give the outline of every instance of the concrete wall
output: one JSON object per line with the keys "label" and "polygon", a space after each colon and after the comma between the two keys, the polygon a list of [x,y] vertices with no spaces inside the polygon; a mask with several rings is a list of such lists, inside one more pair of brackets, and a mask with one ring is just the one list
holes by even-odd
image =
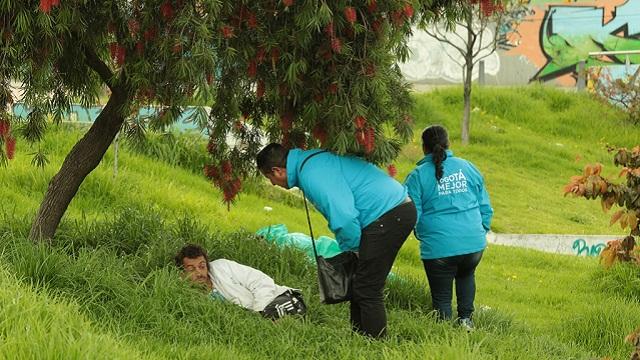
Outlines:
{"label": "concrete wall", "polygon": [[[640,0],[578,0],[568,1],[526,0],[529,4],[527,13],[522,15],[522,20],[517,30],[504,46],[507,50],[502,50],[486,58],[486,83],[490,85],[517,85],[526,84],[532,81],[539,81],[566,87],[575,87],[577,78],[577,63],[582,60],[588,60],[587,67],[626,62],[624,57],[602,57],[589,59],[588,53],[598,51],[629,50],[640,50]],[[439,42],[422,31],[416,29],[409,45],[413,54],[407,63],[400,66],[408,80],[417,84],[435,84],[460,83],[462,78],[462,70],[460,70],[461,56],[451,47]],[[640,64],[640,54],[628,57],[631,64]],[[448,39],[456,39],[457,35],[451,34]],[[476,70],[473,77],[477,79],[478,75]],[[457,30],[460,35],[464,36],[461,30]]]}
{"label": "concrete wall", "polygon": [[581,256],[598,256],[605,247],[608,241],[621,238],[621,235],[565,235],[543,234],[503,234],[489,233],[486,240],[491,244],[507,245],[532,249],[553,253],[574,255]]}

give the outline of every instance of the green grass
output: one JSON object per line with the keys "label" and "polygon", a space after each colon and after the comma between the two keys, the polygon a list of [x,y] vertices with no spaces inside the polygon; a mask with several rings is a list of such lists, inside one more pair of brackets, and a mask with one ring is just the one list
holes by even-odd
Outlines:
{"label": "green grass", "polygon": [[[447,323],[436,323],[430,313],[429,292],[414,238],[410,238],[400,254],[386,294],[391,338],[384,342],[371,342],[349,331],[347,304],[328,306],[319,304],[314,270],[301,253],[290,249],[279,249],[251,235],[258,228],[272,223],[285,222],[291,231],[307,231],[300,198],[267,185],[261,180],[247,182],[244,193],[228,213],[217,190],[200,175],[202,144],[190,146],[192,139],[153,139],[153,146],[141,153],[125,146],[120,152],[118,177],[113,177],[113,150],[87,179],[68,209],[53,243],[34,246],[25,237],[49,180],[82,132],[59,129],[48,134],[45,145],[53,163],[43,171],[30,167],[29,149],[19,142],[17,158],[0,174],[0,358],[257,358],[524,359],[585,359],[607,356],[617,359],[627,358],[632,349],[623,343],[624,336],[640,325],[638,270],[627,266],[603,272],[596,260],[490,245],[477,272],[476,332],[469,334]],[[477,89],[470,145],[463,148],[459,143],[460,89],[447,89],[417,96],[415,143],[406,146],[397,163],[402,180],[421,156],[418,142],[421,128],[432,122],[444,123],[451,131],[453,151],[475,163],[484,173],[496,213],[494,229],[501,232],[532,233],[615,233],[596,202],[561,197],[561,186],[589,160],[611,164],[601,142],[631,147],[640,137],[640,129],[626,125],[618,113],[582,95],[535,87],[506,89]],[[204,244],[213,256],[237,260],[272,275],[276,282],[302,288],[311,311],[306,319],[285,319],[274,324],[238,307],[211,301],[180,279],[170,260],[184,241]],[[329,235],[324,219],[314,211],[313,222],[319,233]],[[263,206],[272,206],[275,211],[263,212]],[[587,160],[575,162],[576,154]]]}

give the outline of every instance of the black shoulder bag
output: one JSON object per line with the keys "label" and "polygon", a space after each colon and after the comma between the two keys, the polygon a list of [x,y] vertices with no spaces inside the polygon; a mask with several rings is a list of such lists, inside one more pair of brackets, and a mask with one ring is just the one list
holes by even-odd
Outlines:
{"label": "black shoulder bag", "polygon": [[[325,304],[334,304],[351,300],[351,285],[357,266],[358,259],[356,253],[351,251],[343,252],[331,258],[325,258],[322,256],[318,256],[309,213],[306,197],[304,190],[302,190],[306,214],[315,257],[317,265],[319,291],[321,302]],[[326,152],[326,150],[314,153],[307,157],[302,163],[300,167],[299,173],[301,172],[304,165],[313,156]]]}

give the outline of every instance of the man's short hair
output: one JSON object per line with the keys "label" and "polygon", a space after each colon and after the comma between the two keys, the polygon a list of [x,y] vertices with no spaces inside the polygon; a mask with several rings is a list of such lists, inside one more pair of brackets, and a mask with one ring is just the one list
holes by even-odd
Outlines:
{"label": "man's short hair", "polygon": [[184,269],[183,259],[186,258],[194,259],[203,256],[207,264],[207,268],[209,269],[209,261],[208,256],[206,250],[202,247],[198,245],[194,244],[187,244],[176,254],[174,260],[177,267],[181,269]]}
{"label": "man's short hair", "polygon": [[269,174],[272,172],[272,168],[275,167],[286,168],[287,157],[289,152],[289,150],[282,145],[278,143],[271,143],[263,148],[257,155],[256,159],[258,168],[262,173]]}

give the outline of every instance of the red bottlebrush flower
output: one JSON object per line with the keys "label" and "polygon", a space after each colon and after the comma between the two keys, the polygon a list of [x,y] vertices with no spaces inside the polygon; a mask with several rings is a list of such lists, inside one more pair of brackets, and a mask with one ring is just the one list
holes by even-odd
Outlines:
{"label": "red bottlebrush flower", "polygon": [[52,6],[59,6],[60,2],[60,0],[50,0]]}
{"label": "red bottlebrush flower", "polygon": [[327,91],[331,94],[336,94],[338,89],[338,87],[336,83],[332,83],[328,86]]}
{"label": "red bottlebrush flower", "polygon": [[226,25],[221,28],[221,32],[224,38],[228,39],[234,36],[234,28],[230,26]]}
{"label": "red bottlebrush flower", "polygon": [[334,53],[335,53],[339,54],[341,51],[341,42],[339,38],[334,38],[332,39],[331,40],[331,47]]}
{"label": "red bottlebrush flower", "polygon": [[148,41],[152,40],[156,37],[157,33],[157,31],[155,27],[154,27],[144,31],[143,36],[146,41]]}
{"label": "red bottlebrush flower", "polygon": [[290,133],[288,132],[283,132],[281,143],[285,148],[289,149],[291,148],[290,137]]}
{"label": "red bottlebrush flower", "polygon": [[231,184],[232,191],[233,190],[234,190],[236,194],[241,190],[242,184],[241,180],[239,178],[235,178]]}
{"label": "red bottlebrush flower", "polygon": [[142,56],[144,52],[144,46],[143,42],[139,41],[137,41],[135,47],[136,47],[136,51],[139,56]]}
{"label": "red bottlebrush flower", "polygon": [[350,39],[354,39],[355,37],[355,33],[353,28],[351,27],[346,27],[344,30],[346,37]]}
{"label": "red bottlebrush flower", "polygon": [[8,137],[5,141],[6,151],[7,158],[10,160],[14,158],[15,152],[16,143],[16,139],[12,137]]}
{"label": "red bottlebrush flower", "polygon": [[248,27],[252,29],[256,29],[258,24],[256,15],[254,13],[250,12],[248,12],[247,21],[246,19],[247,25]]}
{"label": "red bottlebrush flower", "polygon": [[371,26],[374,31],[374,32],[379,33],[380,30],[382,26],[382,24],[380,20],[376,19],[371,24]]}
{"label": "red bottlebrush flower", "polygon": [[208,85],[211,85],[213,82],[214,78],[212,73],[207,73],[206,76],[206,81]]}
{"label": "red bottlebrush flower", "polygon": [[263,63],[266,57],[266,52],[264,48],[263,47],[259,47],[256,53],[256,59],[259,65],[262,61]]}
{"label": "red bottlebrush flower", "polygon": [[10,123],[6,120],[0,120],[0,138],[6,138],[10,130]]}
{"label": "red bottlebrush flower", "polygon": [[160,11],[165,20],[170,21],[174,14],[174,10],[173,7],[169,1],[166,1],[160,5]]}
{"label": "red bottlebrush flower", "polygon": [[377,9],[377,1],[375,0],[370,0],[367,6],[368,10],[372,13],[376,11]]}
{"label": "red bottlebrush flower", "polygon": [[324,28],[324,32],[331,38],[332,38],[335,36],[334,29],[334,24],[333,22],[329,22]]}
{"label": "red bottlebrush flower", "polygon": [[262,98],[264,96],[265,90],[265,85],[264,81],[260,80],[257,83],[256,91],[256,95],[258,99]]}
{"label": "red bottlebrush flower", "polygon": [[354,124],[356,128],[356,129],[361,130],[365,129],[365,128],[367,124],[366,118],[365,118],[362,116],[356,116],[354,119]]}
{"label": "red bottlebrush flower", "polygon": [[324,60],[328,61],[332,58],[332,54],[331,51],[327,50],[325,51],[323,51],[322,55],[321,55]]}
{"label": "red bottlebrush flower", "polygon": [[322,102],[324,100],[324,96],[320,93],[318,93],[314,95],[314,101],[318,103]]}
{"label": "red bottlebrush flower", "polygon": [[391,12],[391,18],[394,25],[399,26],[403,25],[404,23],[404,13],[402,10],[399,10]]}
{"label": "red bottlebrush flower", "polygon": [[228,160],[226,160],[221,163],[221,169],[222,173],[225,178],[230,178],[231,174],[232,174],[233,168],[231,162]]}
{"label": "red bottlebrush flower", "polygon": [[493,0],[481,0],[480,3],[480,9],[483,15],[483,16],[488,17],[492,15],[495,11],[495,6]]}
{"label": "red bottlebrush flower", "polygon": [[210,139],[207,145],[207,151],[208,153],[213,155],[216,151],[217,147],[216,143],[211,139]]}
{"label": "red bottlebrush flower", "polygon": [[357,16],[356,11],[353,7],[349,6],[346,6],[343,11],[345,18],[349,23],[353,24],[356,22]]}
{"label": "red bottlebrush flower", "polygon": [[289,7],[293,5],[294,4],[294,0],[282,0],[282,2],[285,7]]}
{"label": "red bottlebrush flower", "polygon": [[251,60],[248,65],[247,70],[247,76],[250,78],[255,78],[257,74],[257,64],[255,60]]}
{"label": "red bottlebrush flower", "polygon": [[52,1],[50,0],[40,0],[39,8],[42,12],[47,13],[49,13],[52,7]]}
{"label": "red bottlebrush flower", "polygon": [[204,168],[204,173],[205,177],[212,180],[216,180],[219,179],[220,174],[218,170],[215,166],[211,165],[205,165]]}
{"label": "red bottlebrush flower", "polygon": [[407,3],[403,8],[403,12],[406,17],[410,19],[413,18],[414,12],[414,10],[411,4]]}
{"label": "red bottlebrush flower", "polygon": [[115,59],[117,57],[118,49],[118,43],[114,42],[113,42],[109,44],[109,48],[110,54],[112,59]]}
{"label": "red bottlebrush flower", "polygon": [[270,52],[272,63],[274,64],[278,62],[280,55],[280,49],[277,47],[273,47]]}
{"label": "red bottlebrush flower", "polygon": [[118,46],[117,51],[116,59],[116,63],[118,66],[122,66],[124,64],[126,55],[126,49],[122,46]]}
{"label": "red bottlebrush flower", "polygon": [[293,121],[293,115],[289,112],[285,113],[281,116],[281,127],[284,132],[288,132],[291,129]]}
{"label": "red bottlebrush flower", "polygon": [[372,77],[374,76],[376,72],[376,68],[375,64],[371,63],[370,63],[366,65],[364,71],[364,75],[368,77]]}
{"label": "red bottlebrush flower", "polygon": [[285,83],[281,83],[279,86],[279,94],[282,96],[286,96],[289,94],[289,90],[288,86]]}
{"label": "red bottlebrush flower", "polygon": [[320,142],[320,143],[322,147],[326,143],[327,137],[327,133],[323,126],[320,123],[313,128],[312,132],[312,136]]}
{"label": "red bottlebrush flower", "polygon": [[364,146],[366,143],[366,139],[365,132],[366,131],[359,129],[355,131],[355,135],[356,141],[360,146]]}
{"label": "red bottlebrush flower", "polygon": [[365,142],[364,146],[366,154],[370,154],[373,150],[375,146],[375,132],[374,128],[370,127],[366,129],[365,136]]}
{"label": "red bottlebrush flower", "polygon": [[172,52],[175,54],[181,53],[183,48],[182,49],[182,44],[178,43],[175,43],[172,48]]}
{"label": "red bottlebrush flower", "polygon": [[387,171],[388,173],[391,177],[395,177],[397,174],[397,169],[395,165],[393,164],[389,164],[387,167]]}
{"label": "red bottlebrush flower", "polygon": [[405,114],[403,120],[406,124],[411,124],[413,123],[413,119],[409,115]]}
{"label": "red bottlebrush flower", "polygon": [[138,34],[140,27],[139,23],[134,19],[130,19],[128,22],[128,28],[131,34],[131,35],[135,37]]}

